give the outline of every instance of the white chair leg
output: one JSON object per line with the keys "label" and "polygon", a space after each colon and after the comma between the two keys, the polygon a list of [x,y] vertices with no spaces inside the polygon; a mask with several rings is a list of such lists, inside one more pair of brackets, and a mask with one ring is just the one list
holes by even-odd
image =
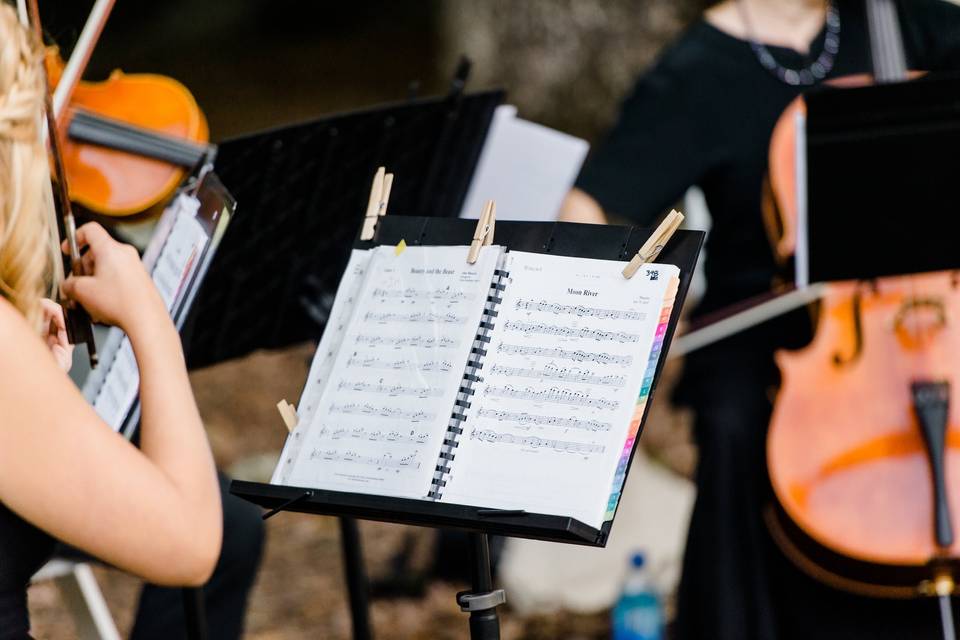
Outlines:
{"label": "white chair leg", "polygon": [[79,563],[74,565],[72,571],[58,576],[54,578],[62,599],[74,622],[79,640],[120,640],[120,636],[105,600],[99,588],[92,570],[88,564]]}

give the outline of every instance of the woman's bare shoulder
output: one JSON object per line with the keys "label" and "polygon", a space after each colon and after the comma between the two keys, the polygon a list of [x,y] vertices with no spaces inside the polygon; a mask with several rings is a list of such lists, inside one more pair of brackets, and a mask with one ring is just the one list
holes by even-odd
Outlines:
{"label": "woman's bare shoulder", "polygon": [[7,371],[11,368],[18,369],[30,363],[43,362],[43,369],[46,370],[48,364],[56,364],[52,356],[41,338],[37,329],[31,326],[26,319],[14,305],[4,298],[0,296],[0,342],[3,346],[0,355],[0,372]]}

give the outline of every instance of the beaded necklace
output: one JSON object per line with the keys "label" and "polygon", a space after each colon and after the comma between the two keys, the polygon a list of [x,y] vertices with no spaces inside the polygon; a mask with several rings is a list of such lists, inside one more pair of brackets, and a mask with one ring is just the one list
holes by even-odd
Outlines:
{"label": "beaded necklace", "polygon": [[761,66],[781,81],[792,86],[811,86],[824,79],[834,66],[835,58],[839,50],[840,24],[839,12],[833,1],[827,1],[826,14],[826,30],[823,48],[818,57],[807,67],[800,69],[787,68],[778,62],[768,48],[757,39],[743,0],[736,0],[746,31],[747,39]]}

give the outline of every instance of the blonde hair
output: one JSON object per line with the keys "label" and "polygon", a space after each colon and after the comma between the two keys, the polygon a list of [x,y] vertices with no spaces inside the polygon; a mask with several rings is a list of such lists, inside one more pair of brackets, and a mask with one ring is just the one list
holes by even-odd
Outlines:
{"label": "blonde hair", "polygon": [[19,23],[16,13],[7,3],[0,1],[0,294],[15,306],[33,326],[39,326],[41,298],[51,296],[57,285],[59,253],[53,226],[49,165],[46,151],[42,145],[39,132],[42,120],[45,85],[42,63],[43,50],[33,33]]}

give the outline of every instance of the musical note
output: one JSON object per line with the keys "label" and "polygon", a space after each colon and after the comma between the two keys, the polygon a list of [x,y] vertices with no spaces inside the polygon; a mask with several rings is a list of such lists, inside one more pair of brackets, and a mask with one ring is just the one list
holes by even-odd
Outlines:
{"label": "musical note", "polygon": [[600,341],[614,341],[622,343],[631,343],[639,341],[639,335],[620,331],[609,331],[585,328],[580,328],[558,325],[552,325],[541,323],[530,323],[518,321],[508,321],[504,323],[504,328],[509,331],[516,331],[528,334],[556,335],[565,337],[588,338]]}
{"label": "musical note", "polygon": [[364,320],[368,322],[377,322],[381,323],[396,322],[401,322],[424,323],[430,324],[434,323],[461,324],[465,323],[465,317],[457,314],[449,313],[419,312],[406,313],[386,312],[367,312],[364,316]]}
{"label": "musical note", "polygon": [[518,298],[515,305],[516,309],[546,312],[550,312],[556,315],[574,315],[580,317],[590,317],[600,319],[610,319],[617,320],[621,319],[638,321],[644,319],[644,314],[636,311],[604,309],[580,305],[569,305],[557,303],[551,303],[545,300],[535,301],[528,299]]}
{"label": "musical note", "polygon": [[335,449],[322,450],[313,448],[308,456],[309,460],[339,461],[383,468],[390,468],[399,470],[410,469],[415,470],[420,468],[421,464],[417,459],[418,452],[395,459],[389,452],[379,456],[365,456],[353,451],[347,451],[341,452]]}
{"label": "musical note", "polygon": [[582,383],[605,386],[623,387],[627,378],[622,375],[598,375],[587,369],[573,368],[559,368],[551,363],[546,365],[540,370],[532,368],[514,367],[495,365],[490,369],[490,373],[512,377],[522,377],[540,379],[548,379]]}
{"label": "musical note", "polygon": [[375,393],[390,396],[411,396],[420,398],[439,397],[443,395],[443,389],[432,387],[409,387],[399,384],[370,383],[361,381],[339,381],[337,388],[339,391],[349,390],[366,393]]}
{"label": "musical note", "polygon": [[430,290],[418,289],[410,287],[402,289],[375,288],[372,293],[373,298],[392,299],[400,298],[413,299],[446,300],[450,302],[455,302],[463,300],[472,300],[474,296],[470,293],[448,286]]}
{"label": "musical note", "polygon": [[541,402],[599,408],[604,409],[616,409],[620,402],[603,398],[591,398],[589,394],[571,390],[553,388],[546,390],[537,391],[529,387],[518,389],[510,385],[503,386],[490,386],[485,389],[488,396],[495,397],[525,399]]}
{"label": "musical note", "polygon": [[455,348],[459,346],[459,341],[451,338],[440,336],[396,336],[392,337],[388,336],[370,335],[358,334],[355,340],[356,344],[372,346],[388,345],[397,348],[405,347],[420,348]]}
{"label": "musical note", "polygon": [[412,422],[430,422],[436,420],[436,414],[418,410],[411,411],[392,407],[375,406],[371,404],[348,403],[346,404],[331,404],[329,411],[332,414],[361,415],[404,420]]}
{"label": "musical note", "polygon": [[416,364],[411,360],[407,359],[391,360],[385,360],[375,356],[362,358],[358,357],[351,357],[347,363],[348,368],[368,368],[392,370],[416,370],[426,372],[449,372],[453,367],[451,362],[443,360],[432,360],[420,364]]}
{"label": "musical note", "polygon": [[581,454],[586,455],[603,453],[606,449],[603,445],[542,438],[535,436],[521,436],[489,430],[473,429],[469,438],[486,442],[517,445],[534,448],[548,448],[559,452]]}
{"label": "musical note", "polygon": [[492,418],[501,421],[510,421],[522,424],[527,424],[593,431],[610,431],[613,427],[612,423],[595,420],[585,420],[573,418],[564,418],[519,412],[503,411],[483,408],[478,411],[478,417]]}
{"label": "musical note", "polygon": [[504,353],[563,359],[581,362],[592,362],[604,365],[615,364],[629,367],[633,362],[633,357],[629,355],[622,356],[610,354],[603,352],[597,353],[579,350],[567,350],[556,348],[534,347],[502,343],[498,345],[497,351]]}

